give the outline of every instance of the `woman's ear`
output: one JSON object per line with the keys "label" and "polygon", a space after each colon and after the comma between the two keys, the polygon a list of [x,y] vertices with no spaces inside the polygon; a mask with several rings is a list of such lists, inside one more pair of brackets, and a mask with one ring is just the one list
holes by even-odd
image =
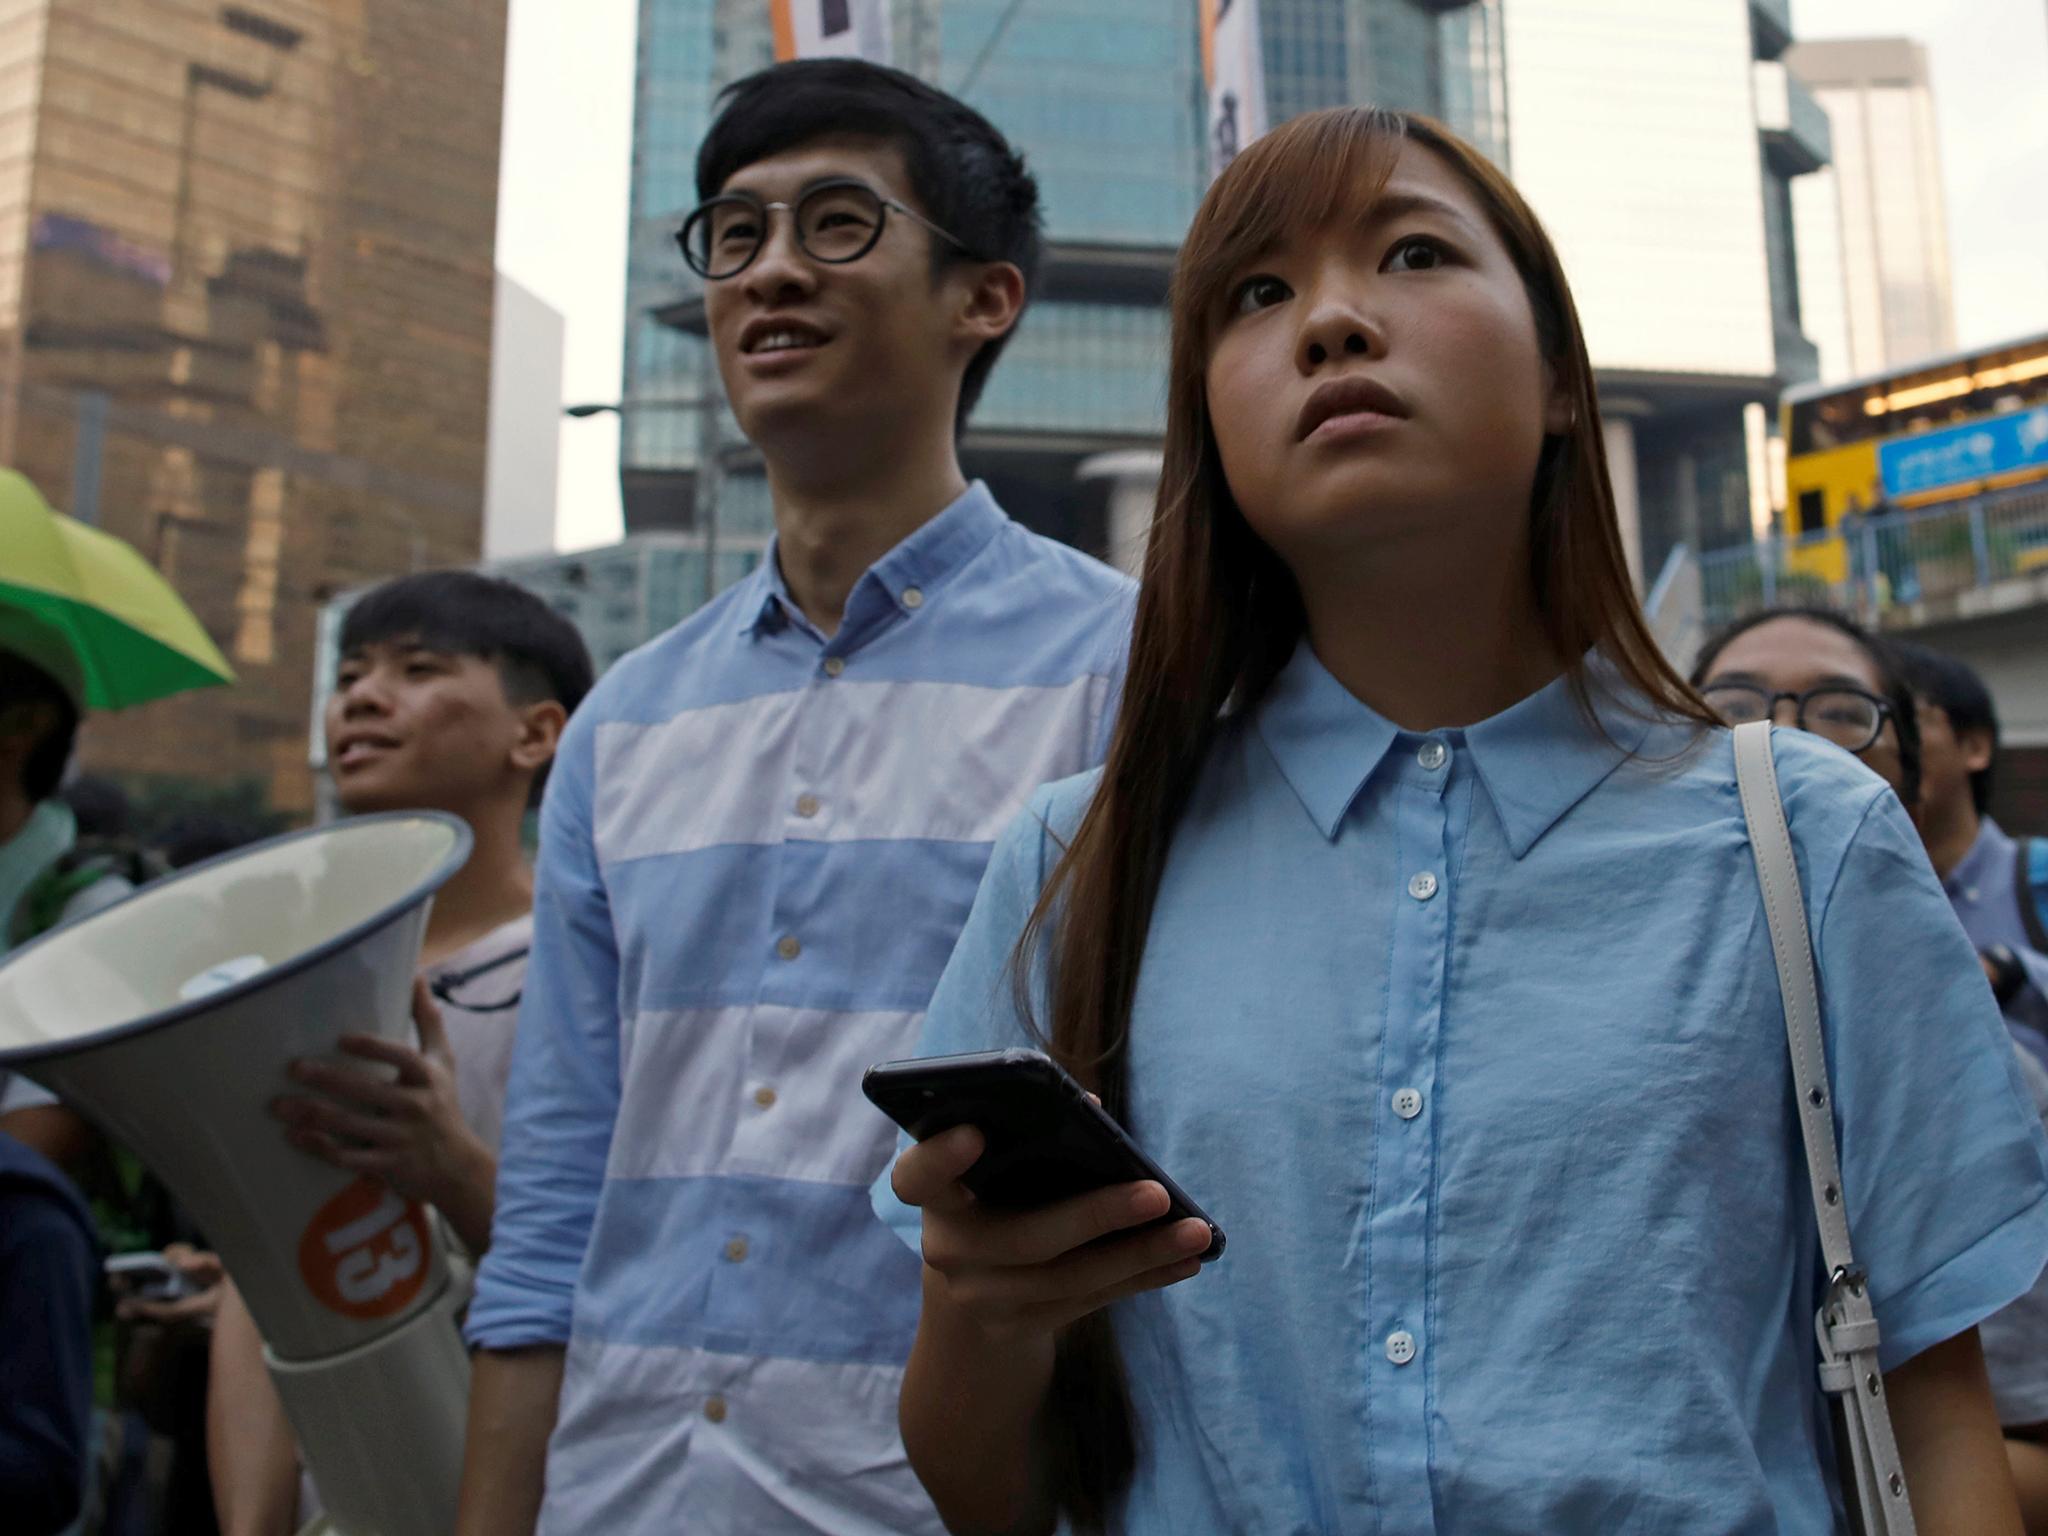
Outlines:
{"label": "woman's ear", "polygon": [[1577,425],[1577,411],[1574,393],[1567,387],[1554,367],[1547,363],[1543,366],[1546,392],[1544,412],[1544,431],[1547,436],[1560,437],[1568,435]]}

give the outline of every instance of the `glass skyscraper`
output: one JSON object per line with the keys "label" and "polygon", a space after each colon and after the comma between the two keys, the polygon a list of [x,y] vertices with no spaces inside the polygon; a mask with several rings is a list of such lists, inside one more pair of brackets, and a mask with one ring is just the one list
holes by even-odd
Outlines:
{"label": "glass skyscraper", "polygon": [[1957,345],[1951,289],[1946,210],[1925,47],[1901,37],[1833,40],[1801,44],[1788,55],[1787,64],[1811,89],[1833,125],[1834,165],[1799,186],[1794,215],[1802,243],[1800,274],[1826,379],[1838,380],[1892,369],[1955,349]]}
{"label": "glass skyscraper", "polygon": [[296,0],[166,4],[164,0],[14,0],[0,17],[0,462],[29,476],[51,501],[133,545],[172,583],[236,668],[239,682],[92,719],[81,736],[80,765],[146,794],[212,789],[294,816],[313,809],[315,789],[305,749],[317,606],[331,592],[409,569],[476,560],[484,511],[506,13],[503,0],[456,6]]}
{"label": "glass skyscraper", "polygon": [[[962,447],[968,472],[986,477],[1014,516],[1085,547],[1103,548],[1114,478],[1079,475],[1099,455],[1156,449],[1163,427],[1167,332],[1164,298],[1173,254],[1205,186],[1198,10],[1192,0],[894,0],[894,59],[966,99],[1022,148],[1042,187],[1049,247],[1032,308],[994,373]],[[629,531],[698,527],[698,467],[716,457],[719,583],[734,578],[757,558],[768,512],[766,492],[729,416],[705,400],[718,390],[702,336],[697,283],[675,253],[671,237],[694,200],[694,155],[720,87],[773,59],[767,8],[756,0],[641,0],[621,472]],[[1366,100],[1443,115],[1504,159],[1496,0],[1264,0],[1261,20],[1273,120],[1322,106]]]}
{"label": "glass skyscraper", "polygon": [[[1645,430],[1618,455],[1630,478],[1621,500],[1642,518],[1647,559],[1678,539],[1709,543],[1747,531],[1749,487],[1742,410],[1800,371],[1795,284],[1772,275],[1781,246],[1772,178],[1792,174],[1812,147],[1762,124],[1752,104],[1752,60],[1771,61],[1789,40],[1781,0],[1680,0],[1695,38],[1660,38],[1664,15],[1633,0],[1261,0],[1260,21],[1271,120],[1326,106],[1364,101],[1443,117],[1521,180],[1526,138],[1538,212],[1595,267],[1600,211],[1628,219],[1633,246],[1662,244],[1665,265],[1684,245],[1612,193],[1649,190],[1697,167],[1697,156],[1652,166],[1625,142],[1637,123],[1601,124],[1601,113],[1673,118],[1677,148],[1712,140],[1719,203],[1695,209],[1723,263],[1706,275],[1727,290],[1756,343],[1739,359],[1658,349],[1674,319],[1714,336],[1714,294],[1675,309],[1654,274],[1623,273],[1619,290],[1665,296],[1665,313],[1624,318],[1636,331],[1594,361],[1639,387],[1626,403]],[[1145,498],[1126,494],[1162,435],[1167,353],[1166,288],[1173,255],[1206,184],[1198,5],[1188,0],[893,0],[894,60],[975,105],[1024,151],[1043,189],[1048,249],[1032,307],[994,373],[962,446],[964,463],[1024,522],[1098,552],[1121,546]],[[720,584],[758,560],[770,510],[759,468],[716,399],[696,283],[675,253],[671,236],[695,199],[692,160],[720,87],[772,60],[768,8],[757,0],[642,0],[621,470],[629,530],[701,530],[700,508],[715,501]],[[1676,123],[1658,70],[1690,77],[1716,116]],[[1713,513],[1699,516],[1699,485],[1710,489]],[[1516,37],[1538,72],[1517,67]]]}

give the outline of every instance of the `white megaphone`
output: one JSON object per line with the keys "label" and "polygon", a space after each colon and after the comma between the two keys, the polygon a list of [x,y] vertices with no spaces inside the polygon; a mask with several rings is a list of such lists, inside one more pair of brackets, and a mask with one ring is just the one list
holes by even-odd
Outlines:
{"label": "white megaphone", "polygon": [[175,1194],[222,1257],[267,1342],[271,1370],[326,1508],[326,1529],[349,1536],[442,1536],[454,1526],[469,1366],[453,1321],[460,1304],[426,1210],[289,1146],[267,1105],[290,1086],[285,1064],[309,1056],[376,1070],[333,1051],[343,1032],[410,1038],[410,993],[432,895],[468,858],[472,835],[458,818],[425,812],[375,815],[274,839],[151,884],[114,906],[35,941],[0,963],[0,1065],[38,1081],[133,1151]]}

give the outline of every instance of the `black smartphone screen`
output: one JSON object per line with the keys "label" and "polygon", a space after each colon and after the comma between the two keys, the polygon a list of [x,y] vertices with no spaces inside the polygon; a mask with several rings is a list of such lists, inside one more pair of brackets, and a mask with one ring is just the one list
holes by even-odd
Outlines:
{"label": "black smartphone screen", "polygon": [[888,1062],[868,1069],[862,1089],[879,1108],[918,1141],[966,1123],[979,1128],[987,1149],[962,1180],[980,1201],[993,1206],[1025,1208],[1049,1204],[1111,1184],[1153,1179],[1167,1190],[1171,1206],[1161,1222],[1192,1218],[1206,1222],[1213,1237],[1204,1262],[1220,1256],[1226,1243],[1223,1232],[1054,1061],[1038,1051],[1014,1050]]}

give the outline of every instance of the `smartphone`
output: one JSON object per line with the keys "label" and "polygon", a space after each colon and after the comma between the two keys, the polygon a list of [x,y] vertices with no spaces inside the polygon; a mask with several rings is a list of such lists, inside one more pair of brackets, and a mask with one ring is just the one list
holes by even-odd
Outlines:
{"label": "smartphone", "polygon": [[865,1096],[914,1138],[920,1141],[962,1124],[974,1124],[985,1137],[986,1151],[962,1179],[980,1201],[995,1206],[1022,1208],[1048,1204],[1107,1185],[1147,1180],[1161,1184],[1171,1203],[1160,1223],[1194,1218],[1207,1224],[1212,1238],[1202,1262],[1220,1258],[1227,1242],[1223,1231],[1062,1068],[1040,1051],[1009,1050],[888,1062],[871,1067],[861,1081]]}
{"label": "smartphone", "polygon": [[144,1252],[112,1256],[104,1261],[103,1270],[110,1284],[123,1295],[132,1299],[157,1302],[176,1301],[196,1293],[199,1288],[185,1272],[159,1252]]}

